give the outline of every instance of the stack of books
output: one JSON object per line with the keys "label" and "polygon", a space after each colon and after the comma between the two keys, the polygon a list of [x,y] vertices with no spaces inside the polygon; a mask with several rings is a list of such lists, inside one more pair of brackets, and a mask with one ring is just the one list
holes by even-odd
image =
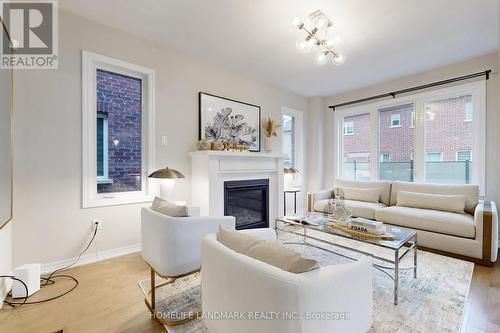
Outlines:
{"label": "stack of books", "polygon": [[348,223],[348,228],[359,232],[363,232],[372,234],[377,235],[381,235],[385,233],[386,229],[382,222],[380,222],[358,217],[359,218],[353,218],[349,224]]}

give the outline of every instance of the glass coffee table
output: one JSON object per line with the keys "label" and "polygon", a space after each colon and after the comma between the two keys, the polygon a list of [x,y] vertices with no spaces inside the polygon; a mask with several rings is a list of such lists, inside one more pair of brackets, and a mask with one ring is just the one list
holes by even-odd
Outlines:
{"label": "glass coffee table", "polygon": [[[417,279],[417,232],[411,229],[395,226],[385,224],[387,233],[394,235],[394,239],[389,240],[356,236],[332,227],[328,226],[328,223],[336,221],[329,214],[317,213],[311,213],[325,218],[317,225],[310,225],[301,223],[290,219],[285,216],[276,219],[275,228],[276,234],[280,231],[301,236],[303,241],[297,244],[310,246],[345,257],[352,260],[356,260],[356,258],[330,250],[315,244],[311,244],[308,240],[312,240],[369,256],[382,263],[373,263],[374,268],[379,270],[394,280],[394,304],[397,305],[398,301],[399,271],[403,270],[413,269],[413,276]],[[362,250],[356,247],[357,242],[374,245],[394,251],[394,259],[385,258],[367,250]],[[346,244],[342,244],[329,239],[328,240],[313,236],[308,234],[308,230],[312,230],[352,240]],[[400,267],[400,261],[413,251],[413,265],[409,267]],[[299,230],[285,229],[286,225],[299,227]]]}

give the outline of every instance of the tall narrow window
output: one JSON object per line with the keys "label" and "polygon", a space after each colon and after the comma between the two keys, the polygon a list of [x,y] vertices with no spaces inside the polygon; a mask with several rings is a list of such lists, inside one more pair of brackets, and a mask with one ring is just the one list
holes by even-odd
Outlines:
{"label": "tall narrow window", "polygon": [[365,113],[357,115],[344,117],[343,122],[344,134],[346,134],[346,128],[356,128],[356,131],[352,131],[352,133],[347,132],[348,135],[344,135],[342,151],[343,151],[343,162],[341,170],[341,178],[345,179],[370,180],[370,136],[371,132],[370,125],[370,114]]}
{"label": "tall narrow window", "polygon": [[146,194],[146,176],[152,165],[152,130],[153,104],[154,72],[148,69],[96,54],[84,51],[82,55],[83,95],[83,207],[91,207],[118,204],[141,202],[151,200]]}
{"label": "tall narrow window", "polygon": [[[472,176],[472,162],[457,159],[457,151],[468,151],[471,155],[473,151],[473,146],[472,95],[464,95],[458,97],[434,99],[426,101],[424,105],[425,113],[425,150],[426,154],[425,175],[426,182],[437,183],[441,183],[464,184],[469,183]],[[466,118],[470,115],[470,119]]]}
{"label": "tall narrow window", "polygon": [[284,174],[284,188],[297,187],[301,187],[303,183],[303,176],[304,172],[303,165],[303,115],[302,111],[296,110],[286,107],[282,107],[282,152],[284,156],[283,165],[286,168],[293,168],[299,171],[296,173],[288,173]]}
{"label": "tall narrow window", "polygon": [[[414,109],[414,104],[406,104],[397,106],[385,108],[378,110],[379,114],[379,126],[378,130],[380,159],[378,168],[379,172],[379,179],[388,180],[414,181],[414,163],[412,155],[415,150],[415,128],[411,126],[413,121]],[[387,127],[387,122],[391,122],[391,126]],[[390,160],[384,157],[390,155]]]}
{"label": "tall narrow window", "polygon": [[[97,193],[113,193],[120,192],[141,191],[142,181],[142,79],[113,72],[97,69],[96,73],[97,129],[97,143],[103,147],[96,152],[97,166]],[[103,179],[99,179],[102,173]]]}
{"label": "tall narrow window", "polygon": [[290,167],[295,167],[295,117],[285,114],[283,116],[283,152],[285,156],[283,163],[285,167],[289,168]]}

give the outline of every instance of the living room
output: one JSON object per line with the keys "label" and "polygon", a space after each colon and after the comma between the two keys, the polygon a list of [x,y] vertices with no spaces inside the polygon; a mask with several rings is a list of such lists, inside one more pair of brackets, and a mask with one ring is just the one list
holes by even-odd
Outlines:
{"label": "living room", "polygon": [[500,202],[499,143],[500,107],[500,13],[498,0],[378,1],[195,1],[42,0],[38,1],[2,1],[1,117],[0,298],[0,332],[407,332],[500,332],[500,267],[497,260],[499,233],[496,203]]}

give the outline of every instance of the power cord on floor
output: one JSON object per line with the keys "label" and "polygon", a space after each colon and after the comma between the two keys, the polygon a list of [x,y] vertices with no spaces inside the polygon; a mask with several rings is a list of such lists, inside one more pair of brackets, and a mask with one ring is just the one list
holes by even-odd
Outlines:
{"label": "power cord on floor", "polygon": [[94,231],[92,237],[87,245],[83,251],[79,255],[75,261],[69,265],[58,269],[52,272],[47,278],[41,276],[41,288],[45,287],[45,286],[54,284],[56,283],[55,279],[60,278],[64,278],[74,280],[75,284],[72,288],[65,292],[61,294],[48,298],[37,301],[28,302],[28,288],[26,284],[21,280],[13,276],[8,275],[4,275],[0,276],[0,278],[9,278],[15,281],[22,283],[26,291],[26,295],[24,298],[23,302],[13,302],[5,300],[3,302],[14,308],[17,308],[23,305],[36,304],[42,303],[54,300],[61,297],[66,295],[73,291],[77,287],[79,283],[77,279],[70,275],[54,275],[58,272],[68,269],[73,266],[79,261],[82,256],[90,247],[94,241],[97,235],[98,230],[97,226],[94,226]]}

